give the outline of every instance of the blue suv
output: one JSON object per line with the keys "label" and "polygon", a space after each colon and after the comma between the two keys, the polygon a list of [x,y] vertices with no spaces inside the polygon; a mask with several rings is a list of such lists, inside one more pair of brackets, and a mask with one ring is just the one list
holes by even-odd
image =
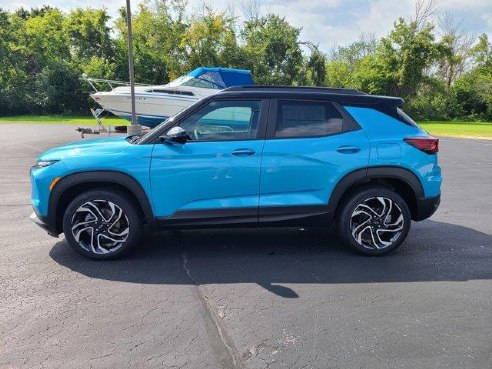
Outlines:
{"label": "blue suv", "polygon": [[441,171],[437,161],[438,140],[428,135],[397,107],[404,102],[400,98],[368,95],[355,90],[326,88],[250,86],[230,88],[201,100],[143,135],[102,139],[74,143],[50,150],[40,155],[31,171],[33,220],[55,237],[64,232],[68,244],[81,254],[96,259],[107,259],[119,256],[137,245],[144,227],[151,230],[237,226],[330,226],[335,219],[340,238],[345,244],[366,255],[381,255],[396,249],[408,235],[411,220],[420,221],[432,215],[440,203]]}

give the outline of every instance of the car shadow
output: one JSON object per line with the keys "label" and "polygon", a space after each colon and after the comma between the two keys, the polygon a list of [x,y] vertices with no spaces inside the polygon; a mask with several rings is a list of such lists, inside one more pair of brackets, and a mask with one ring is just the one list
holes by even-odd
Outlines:
{"label": "car shadow", "polygon": [[124,258],[112,261],[93,261],[80,256],[69,248],[65,240],[55,243],[49,254],[54,261],[76,272],[92,278],[143,284],[196,284],[255,283],[277,295],[287,298],[299,297],[292,284],[365,283],[381,283],[435,281],[462,281],[482,279],[492,279],[492,269],[489,264],[492,259],[492,236],[474,229],[447,223],[428,220],[414,224],[406,243],[393,253],[382,257],[366,257],[353,253],[342,245],[333,230],[288,228],[171,231],[145,236],[136,251]]}

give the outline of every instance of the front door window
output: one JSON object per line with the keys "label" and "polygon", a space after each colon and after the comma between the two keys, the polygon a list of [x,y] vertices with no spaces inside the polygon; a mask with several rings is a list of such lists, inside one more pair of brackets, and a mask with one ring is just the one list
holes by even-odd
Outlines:
{"label": "front door window", "polygon": [[191,141],[215,141],[238,140],[244,140],[255,139],[257,135],[259,119],[259,115],[261,107],[261,101],[257,100],[225,101],[217,100],[210,103],[183,121],[180,126],[188,132]]}

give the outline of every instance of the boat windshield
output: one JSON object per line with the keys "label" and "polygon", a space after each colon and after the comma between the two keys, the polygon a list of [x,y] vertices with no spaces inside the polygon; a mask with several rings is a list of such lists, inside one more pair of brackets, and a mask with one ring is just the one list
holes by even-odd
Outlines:
{"label": "boat windshield", "polygon": [[226,88],[212,81],[207,80],[199,77],[195,77],[184,75],[168,83],[167,86],[173,87],[178,86],[187,86],[200,88],[215,89],[221,89]]}

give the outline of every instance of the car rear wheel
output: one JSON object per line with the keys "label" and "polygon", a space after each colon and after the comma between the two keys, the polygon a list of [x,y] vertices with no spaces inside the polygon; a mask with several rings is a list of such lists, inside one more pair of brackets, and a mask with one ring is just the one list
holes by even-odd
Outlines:
{"label": "car rear wheel", "polygon": [[127,252],[137,244],[142,233],[142,217],[134,203],[122,192],[103,189],[86,191],[74,199],[67,208],[63,220],[63,228],[66,239],[72,248],[83,255],[95,259],[110,259],[118,257]]}
{"label": "car rear wheel", "polygon": [[338,229],[342,242],[362,254],[371,256],[382,255],[392,251],[401,245],[407,236],[410,228],[411,218],[410,212],[406,203],[400,195],[388,188],[375,186],[364,188],[354,193],[345,200],[338,215]]}

